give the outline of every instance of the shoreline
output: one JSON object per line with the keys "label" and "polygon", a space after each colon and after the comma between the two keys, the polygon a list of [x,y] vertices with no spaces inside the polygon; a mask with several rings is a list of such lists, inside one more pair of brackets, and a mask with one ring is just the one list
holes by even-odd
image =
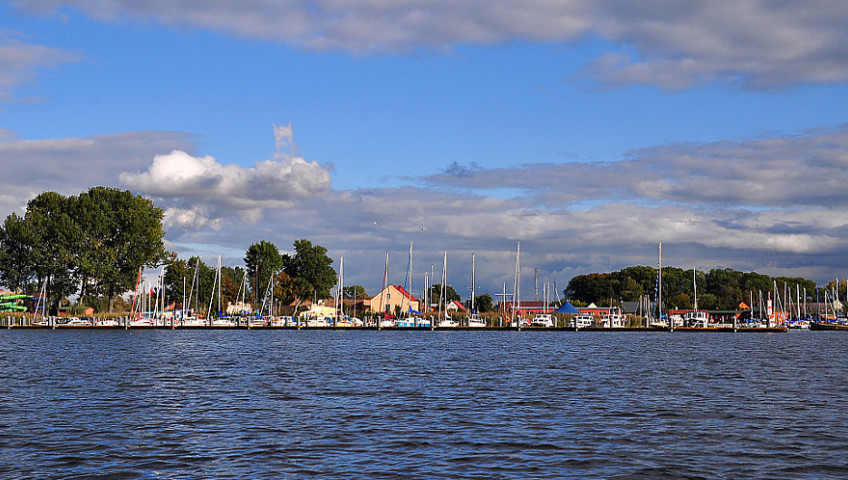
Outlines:
{"label": "shoreline", "polygon": [[135,331],[154,330],[267,330],[362,331],[517,331],[544,332],[605,332],[614,333],[637,332],[658,332],[673,333],[677,332],[692,333],[786,333],[789,329],[785,327],[755,328],[737,327],[675,327],[672,331],[667,327],[630,327],[618,328],[586,327],[580,328],[566,327],[492,327],[353,327],[261,326],[150,326],[134,327],[112,326],[64,325],[49,326],[39,325],[10,325],[5,330],[17,329],[66,330],[70,329],[97,330],[131,330]]}

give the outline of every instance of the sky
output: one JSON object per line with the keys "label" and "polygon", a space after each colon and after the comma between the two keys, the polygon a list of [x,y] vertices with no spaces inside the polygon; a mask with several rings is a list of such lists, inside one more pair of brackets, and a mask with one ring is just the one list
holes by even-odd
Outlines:
{"label": "sky", "polygon": [[47,190],[74,195],[98,185],[127,189],[152,199],[165,213],[166,247],[184,258],[199,254],[210,264],[240,265],[248,245],[265,239],[290,254],[294,240],[304,238],[327,248],[336,265],[344,256],[345,284],[362,284],[370,294],[379,291],[387,251],[391,283],[404,284],[413,241],[412,292],[422,291],[425,271],[440,279],[443,256],[447,251],[449,283],[465,298],[469,294],[472,252],[476,254],[477,293],[512,291],[517,246],[520,241],[523,298],[533,299],[536,279],[561,293],[573,275],[612,271],[631,265],[657,266],[657,244],[663,242],[663,264],[703,270],[722,268],[810,278],[820,283],[848,276],[848,167],[848,6],[845,2],[719,1],[525,0],[311,0],[0,0],[0,215],[25,212],[27,200]]}

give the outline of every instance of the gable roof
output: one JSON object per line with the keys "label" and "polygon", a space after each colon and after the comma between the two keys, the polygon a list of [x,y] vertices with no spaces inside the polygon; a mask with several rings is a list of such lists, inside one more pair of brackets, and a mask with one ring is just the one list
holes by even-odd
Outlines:
{"label": "gable roof", "polygon": [[415,298],[412,294],[406,291],[402,286],[398,285],[392,285],[393,289],[394,288],[406,298],[411,301],[415,302],[419,302],[419,300]]}
{"label": "gable roof", "polygon": [[554,313],[569,314],[574,314],[579,313],[578,309],[573,306],[567,299]]}

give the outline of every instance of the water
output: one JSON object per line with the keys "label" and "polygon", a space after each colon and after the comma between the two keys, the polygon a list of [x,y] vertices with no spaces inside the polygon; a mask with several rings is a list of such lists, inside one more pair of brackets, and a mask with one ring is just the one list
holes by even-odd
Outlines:
{"label": "water", "polygon": [[0,479],[377,478],[488,478],[492,479],[571,478],[639,479],[643,478],[824,479],[848,478],[844,456],[848,429],[848,335],[844,332],[796,332],[773,334],[363,331],[174,331],[0,330]]}

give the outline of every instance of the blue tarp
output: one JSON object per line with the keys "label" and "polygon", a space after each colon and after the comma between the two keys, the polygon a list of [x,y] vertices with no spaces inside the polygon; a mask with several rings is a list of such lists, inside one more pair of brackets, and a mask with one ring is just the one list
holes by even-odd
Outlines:
{"label": "blue tarp", "polygon": [[570,302],[566,300],[561,307],[558,308],[555,312],[555,313],[566,314],[575,314],[579,313],[578,309],[573,306]]}

